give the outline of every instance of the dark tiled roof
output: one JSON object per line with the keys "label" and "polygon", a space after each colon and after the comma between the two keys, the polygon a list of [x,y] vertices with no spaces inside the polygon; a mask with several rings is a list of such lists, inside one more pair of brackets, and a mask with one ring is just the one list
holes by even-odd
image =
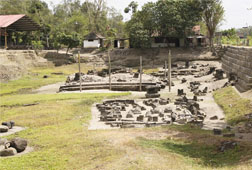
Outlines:
{"label": "dark tiled roof", "polygon": [[89,40],[103,39],[104,39],[106,38],[101,35],[93,32],[92,32],[90,33],[84,37],[84,39]]}

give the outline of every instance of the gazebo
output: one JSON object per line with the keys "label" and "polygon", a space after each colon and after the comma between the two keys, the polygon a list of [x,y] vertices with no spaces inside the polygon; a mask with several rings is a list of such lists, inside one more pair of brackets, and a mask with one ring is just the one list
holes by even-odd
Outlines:
{"label": "gazebo", "polygon": [[6,50],[8,47],[8,38],[9,34],[7,33],[14,31],[36,31],[41,29],[41,27],[35,22],[27,16],[24,14],[20,14],[16,15],[0,15],[0,46],[2,46],[2,36],[4,36],[4,45]]}

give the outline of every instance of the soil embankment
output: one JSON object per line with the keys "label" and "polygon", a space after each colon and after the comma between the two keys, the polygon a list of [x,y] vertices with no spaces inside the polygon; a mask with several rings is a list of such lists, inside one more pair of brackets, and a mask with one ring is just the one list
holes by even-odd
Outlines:
{"label": "soil embankment", "polygon": [[47,60],[43,58],[38,56],[33,50],[1,50],[0,53],[0,81],[3,82],[19,78],[26,73],[28,68],[37,67],[48,66],[49,64]]}
{"label": "soil embankment", "polygon": [[[27,73],[27,69],[33,67],[52,65],[59,66],[73,63],[78,62],[77,51],[80,50],[81,62],[96,66],[108,66],[108,54],[106,51],[102,51],[98,49],[86,50],[84,49],[72,49],[67,56],[64,50],[58,53],[54,50],[47,51],[49,50],[38,51],[38,55],[32,50],[0,50],[0,81],[4,82],[7,81],[19,78],[23,75]],[[167,48],[154,48],[150,49],[114,49],[110,52],[112,67],[139,67],[139,56],[143,56],[143,64],[144,68],[152,68],[162,66],[164,65],[164,61],[167,60],[169,49]],[[208,60],[218,60],[219,58],[215,56],[205,48],[189,48],[185,49],[179,48],[170,48],[172,55],[172,61],[185,61]]]}
{"label": "soil embankment", "polygon": [[207,51],[209,50],[205,48],[195,48],[197,49],[189,48],[185,49],[179,48],[155,48],[151,49],[122,49],[124,50],[119,49],[113,50],[111,53],[111,60],[114,65],[119,65],[129,67],[134,67],[139,66],[139,56],[143,56],[143,65],[147,67],[163,66],[165,61],[168,59],[168,55],[170,49],[171,51],[172,59],[173,63],[175,61],[186,61],[207,60],[216,60],[220,59],[216,56],[213,56],[211,52]]}

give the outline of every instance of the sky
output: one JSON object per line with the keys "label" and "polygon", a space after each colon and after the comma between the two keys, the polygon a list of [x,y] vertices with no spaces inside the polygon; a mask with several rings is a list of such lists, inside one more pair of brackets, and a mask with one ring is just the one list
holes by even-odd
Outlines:
{"label": "sky", "polygon": [[[225,11],[225,20],[220,26],[221,30],[225,29],[234,28],[240,28],[248,26],[252,26],[252,10],[247,10],[247,9],[252,7],[252,0],[222,0]],[[130,14],[125,14],[124,12],[124,8],[128,6],[128,5],[132,0],[106,0],[107,4],[109,7],[113,7],[123,14],[125,22],[126,21],[130,19]],[[139,6],[138,8],[140,9],[142,5],[148,2],[154,2],[158,0],[134,0],[138,2]],[[46,2],[50,5],[50,1],[51,2],[55,5],[59,3],[63,1],[61,0],[43,0]],[[86,0],[81,0],[82,3]]]}

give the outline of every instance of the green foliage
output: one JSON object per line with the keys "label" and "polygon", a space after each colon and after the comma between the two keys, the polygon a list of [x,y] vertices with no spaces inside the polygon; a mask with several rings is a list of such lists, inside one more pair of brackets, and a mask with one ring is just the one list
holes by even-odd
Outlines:
{"label": "green foliage", "polygon": [[[199,0],[182,1],[168,0],[160,0],[155,3],[151,2],[147,3],[143,6],[141,10],[133,14],[131,19],[126,25],[130,39],[131,39],[130,44],[134,47],[140,48],[150,46],[150,42],[148,42],[154,33],[156,36],[167,37],[186,37],[186,35],[191,33],[192,27],[196,25],[201,20],[203,8]],[[137,38],[141,38],[138,42]]]}
{"label": "green foliage", "polygon": [[[32,41],[36,41],[40,40],[43,46],[51,49],[53,48],[58,50],[62,44],[58,34],[72,35],[74,32],[78,33],[78,37],[82,38],[90,32],[94,32],[101,33],[106,36],[107,35],[108,27],[114,31],[118,37],[125,37],[124,32],[124,24],[122,15],[115,9],[107,7],[104,0],[86,1],[82,3],[78,0],[65,0],[61,3],[54,6],[52,10],[48,8],[48,4],[42,0],[0,0],[0,14],[25,14],[27,15],[41,26],[40,32],[35,33],[21,32],[17,32],[13,33],[13,42],[17,42],[17,44],[26,44],[31,45]],[[76,47],[76,44],[72,45]],[[62,37],[65,39],[67,37]]]}
{"label": "green foliage", "polygon": [[67,46],[67,52],[65,53],[68,53],[68,50],[73,48],[79,46],[81,41],[80,40],[80,36],[76,33],[68,34],[62,33],[60,36],[60,43],[66,46]]}
{"label": "green foliage", "polygon": [[129,32],[130,32],[129,36],[131,45],[135,48],[146,48],[150,47],[151,43],[149,33],[147,29],[146,31],[143,27],[143,24],[138,22],[134,22],[130,27]]}
{"label": "green foliage", "polygon": [[43,46],[41,41],[32,41],[32,45],[33,49],[38,50],[42,50],[44,46]]}
{"label": "green foliage", "polygon": [[56,31],[51,34],[49,40],[50,38],[50,43],[55,50],[56,48],[57,52],[61,47],[61,41],[60,43],[61,37],[61,32],[57,31]]}
{"label": "green foliage", "polygon": [[229,29],[222,31],[222,36],[225,36],[229,38],[236,38],[237,37],[236,30],[235,28],[230,28],[232,29]]}
{"label": "green foliage", "polygon": [[137,12],[138,3],[134,1],[132,1],[124,10],[125,13],[129,13],[131,10],[133,14]]}
{"label": "green foliage", "polygon": [[161,35],[166,36],[168,36],[185,37],[187,33],[190,33],[193,26],[195,26],[197,22],[201,21],[201,16],[202,8],[201,4],[198,0],[186,1],[177,1],[171,0],[161,1],[161,0],[157,2],[157,16],[160,16],[157,18],[158,24],[158,29]]}

